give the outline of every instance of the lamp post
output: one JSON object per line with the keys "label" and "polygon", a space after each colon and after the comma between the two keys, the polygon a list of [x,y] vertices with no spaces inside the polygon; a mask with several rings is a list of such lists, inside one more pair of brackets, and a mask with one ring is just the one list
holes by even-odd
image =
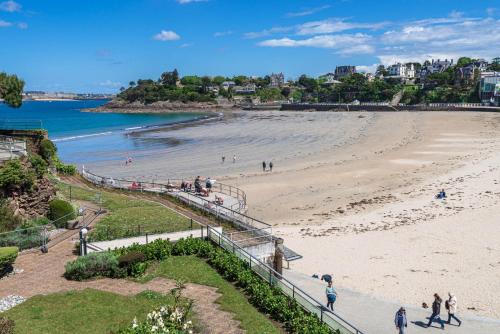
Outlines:
{"label": "lamp post", "polygon": [[84,228],[81,228],[79,233],[80,241],[80,255],[87,255],[86,234],[87,236],[88,232],[88,231],[86,227],[82,227]]}

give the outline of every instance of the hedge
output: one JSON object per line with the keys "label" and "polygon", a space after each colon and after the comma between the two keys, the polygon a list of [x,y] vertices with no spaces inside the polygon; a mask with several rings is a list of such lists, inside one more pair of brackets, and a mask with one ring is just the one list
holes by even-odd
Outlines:
{"label": "hedge", "polygon": [[68,262],[65,266],[65,273],[64,275],[67,279],[79,281],[95,277],[106,277],[117,278],[126,276],[126,270],[119,268],[119,264],[117,256],[110,252],[104,252],[100,253],[92,253],[86,256],[82,256],[71,262]]}
{"label": "hedge", "polygon": [[18,248],[16,247],[2,247],[4,248],[0,248],[0,276],[11,268],[17,257],[18,253]]}
{"label": "hedge", "polygon": [[[284,294],[278,287],[274,286],[263,280],[250,269],[247,264],[235,255],[215,246],[210,242],[192,238],[186,238],[173,243],[158,239],[146,245],[135,244],[129,247],[115,249],[112,253],[116,256],[122,257],[127,254],[134,253],[141,253],[147,261],[160,261],[172,256],[194,255],[203,258],[227,280],[234,283],[246,292],[250,302],[260,311],[268,315],[273,319],[282,323],[288,333],[340,334],[339,330],[334,332],[315,315],[304,310],[296,301]],[[133,258],[138,257],[134,254]]]}
{"label": "hedge", "polygon": [[76,216],[75,210],[69,202],[59,199],[53,199],[49,204],[49,213],[48,218],[52,220],[57,227],[66,227],[66,222],[73,219],[77,217]]}

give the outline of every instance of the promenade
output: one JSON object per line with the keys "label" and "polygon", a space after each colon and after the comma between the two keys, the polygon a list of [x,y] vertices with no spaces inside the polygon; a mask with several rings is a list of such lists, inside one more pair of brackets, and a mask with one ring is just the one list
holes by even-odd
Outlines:
{"label": "promenade", "polygon": [[[404,305],[395,302],[378,299],[351,290],[336,287],[338,294],[338,298],[335,304],[335,313],[352,323],[366,334],[377,334],[396,333],[394,322],[394,316],[396,312],[401,306],[405,307],[407,311],[408,327],[407,332],[410,334],[419,334],[441,332],[439,325],[436,321],[431,328],[425,328],[431,312],[429,309],[425,310],[419,307]],[[478,317],[462,316],[459,304],[459,311],[456,315],[463,321],[462,326],[450,325],[445,324],[445,331],[448,333],[459,334],[493,334],[500,333],[500,320],[496,320]],[[317,300],[321,301],[325,300],[325,290],[326,284],[322,281],[292,270],[284,270],[283,276],[302,289]],[[447,321],[447,314],[443,304],[441,316]],[[429,296],[428,305],[431,300],[433,296]]]}

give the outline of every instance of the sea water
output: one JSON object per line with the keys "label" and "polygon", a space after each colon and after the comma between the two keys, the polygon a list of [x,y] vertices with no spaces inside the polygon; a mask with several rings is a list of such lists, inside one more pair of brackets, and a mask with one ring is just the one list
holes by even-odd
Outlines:
{"label": "sea water", "polygon": [[148,114],[105,113],[83,112],[81,109],[98,107],[108,101],[102,100],[80,100],[76,101],[25,101],[21,107],[17,109],[10,108],[0,102],[0,121],[6,120],[13,121],[39,121],[44,129],[48,130],[49,136],[57,146],[59,156],[63,161],[71,163],[80,163],[100,161],[125,159],[130,155],[130,151],[142,151],[146,152],[153,149],[159,145],[165,146],[177,144],[175,142],[163,141],[145,141],[137,140],[136,136],[131,135],[133,132],[185,122],[196,120],[207,116],[198,113],[180,112],[178,113]]}

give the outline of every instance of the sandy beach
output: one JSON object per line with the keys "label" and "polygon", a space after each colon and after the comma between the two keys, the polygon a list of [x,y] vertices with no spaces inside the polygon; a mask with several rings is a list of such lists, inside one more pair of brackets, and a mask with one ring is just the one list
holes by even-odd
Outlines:
{"label": "sandy beach", "polygon": [[[292,268],[307,274],[330,272],[335,276],[335,284],[377,297],[416,306],[429,301],[434,291],[446,296],[448,291],[454,292],[460,300],[460,313],[500,318],[500,177],[500,114],[464,112],[361,113],[295,112],[237,112],[235,117],[215,122],[165,131],[153,131],[128,135],[138,145],[149,143],[153,148],[134,156],[133,164],[125,167],[122,161],[104,161],[85,166],[103,175],[161,180],[169,178],[192,178],[197,175],[208,176],[242,188],[248,195],[249,214],[272,224],[275,234],[285,237],[285,244],[304,256],[302,260],[291,263]],[[274,162],[274,172],[262,172],[262,160]],[[448,193],[447,200],[438,200],[433,197],[442,188]],[[221,155],[226,156],[226,163],[221,163]],[[174,141],[176,145],[161,145]]]}

